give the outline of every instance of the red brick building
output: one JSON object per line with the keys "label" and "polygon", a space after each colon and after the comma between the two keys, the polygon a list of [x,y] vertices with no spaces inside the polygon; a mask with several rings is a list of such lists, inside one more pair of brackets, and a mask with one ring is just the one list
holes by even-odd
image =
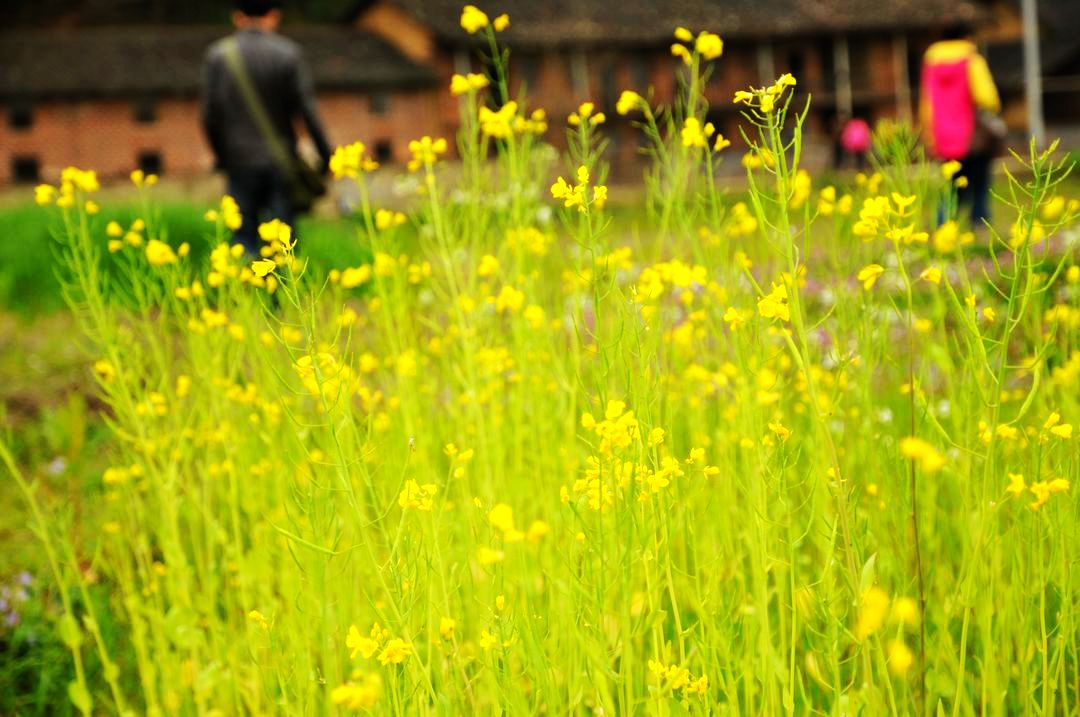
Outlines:
{"label": "red brick building", "polygon": [[[0,125],[0,183],[55,176],[67,164],[96,168],[103,177],[121,175],[138,166],[149,172],[182,173],[205,172],[211,165],[211,154],[200,130],[198,97],[203,53],[209,44],[228,30],[221,27],[189,26],[139,26],[34,30],[0,34],[0,94],[7,113]],[[376,36],[347,27],[304,27],[288,33],[303,46],[319,92],[319,104],[330,135],[336,142],[363,136],[379,156],[388,161],[404,159],[406,141],[417,132],[435,132],[440,126],[433,89],[436,79],[431,69],[412,62]]]}
{"label": "red brick building", "polygon": [[[940,26],[952,20],[977,18],[976,6],[962,0],[822,0],[814,3],[800,0],[672,0],[662,3],[629,0],[607,3],[566,1],[542,3],[513,0],[482,6],[493,14],[508,11],[512,24],[499,38],[512,48],[511,69],[512,95],[524,82],[531,100],[559,120],[588,98],[608,113],[614,151],[622,162],[631,159],[637,139],[632,127],[615,116],[614,105],[622,89],[651,90],[655,103],[670,103],[676,89],[675,72],[679,62],[669,54],[675,26],[718,32],[726,46],[707,87],[711,119],[721,133],[737,139],[740,114],[731,101],[735,89],[770,83],[785,70],[798,76],[800,95],[813,94],[810,131],[827,134],[836,116],[899,117],[910,119],[914,114],[921,56]],[[486,49],[459,28],[459,0],[369,0],[358,3],[351,19],[355,27],[380,35],[414,61],[434,68],[445,87],[452,73],[476,69],[475,51]],[[562,133],[555,130],[548,139],[558,144]],[[443,115],[453,119],[452,105]]]}
{"label": "red brick building", "polygon": [[[738,113],[730,100],[735,89],[771,81],[786,70],[799,77],[798,91],[814,95],[810,131],[826,133],[836,115],[913,117],[920,58],[938,26],[959,17],[975,18],[975,6],[962,0],[698,0],[593,2],[504,0],[480,5],[491,13],[509,12],[513,24],[500,38],[512,48],[511,70],[512,92],[526,85],[531,105],[545,107],[553,119],[548,139],[561,144],[561,119],[583,100],[592,100],[608,113],[616,162],[632,161],[637,140],[630,125],[615,116],[614,104],[622,89],[651,90],[655,102],[668,103],[674,94],[677,62],[668,52],[675,25],[719,32],[726,46],[708,85],[711,118],[722,133],[737,138]],[[0,100],[7,116],[0,120],[0,184],[52,176],[67,163],[96,168],[104,176],[124,174],[133,167],[176,174],[207,171],[211,156],[199,129],[197,97],[204,48],[227,31],[227,25],[167,24],[175,3],[151,0],[139,4],[158,10],[134,18],[119,15],[120,0],[84,0],[84,6],[111,8],[112,14],[75,13],[58,27],[29,27],[0,33]],[[283,33],[300,42],[311,66],[331,142],[365,141],[383,161],[402,161],[408,140],[423,134],[451,135],[457,124],[457,107],[447,91],[450,75],[477,67],[476,52],[484,47],[458,26],[462,0],[364,0],[338,14],[337,23],[305,24],[287,12]]]}

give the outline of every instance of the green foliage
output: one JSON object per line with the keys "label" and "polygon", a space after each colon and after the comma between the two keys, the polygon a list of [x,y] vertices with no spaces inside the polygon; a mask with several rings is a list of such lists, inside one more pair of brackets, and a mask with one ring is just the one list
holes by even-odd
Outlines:
{"label": "green foliage", "polygon": [[[0,242],[0,307],[28,318],[62,309],[64,304],[57,272],[63,271],[62,264],[57,262],[56,233],[62,230],[57,218],[41,212],[40,208],[29,202],[0,209],[0,226],[4,227],[5,239]],[[356,240],[356,224],[306,216],[300,221],[298,232],[304,239],[303,253],[319,266],[325,268],[351,263],[361,263],[369,257],[368,251]],[[203,261],[208,254],[212,227],[201,218],[205,209],[189,203],[164,203],[158,209],[165,239],[176,244],[186,242],[191,245],[193,259]],[[115,220],[127,227],[138,217],[139,211],[135,204],[121,204],[108,208],[98,219],[99,229],[106,221]],[[105,261],[102,265],[108,274],[112,265]]]}

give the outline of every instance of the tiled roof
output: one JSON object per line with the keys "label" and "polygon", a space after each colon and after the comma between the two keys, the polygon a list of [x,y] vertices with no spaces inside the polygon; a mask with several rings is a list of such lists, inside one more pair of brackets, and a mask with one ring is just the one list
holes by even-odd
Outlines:
{"label": "tiled roof", "polygon": [[[207,46],[227,32],[221,27],[193,26],[156,26],[135,28],[128,26],[48,30],[26,30],[0,33],[0,97],[22,96],[127,95],[142,93],[193,94],[199,89],[202,59]],[[347,27],[327,26],[301,26],[282,33],[301,44],[318,89],[353,89],[419,86],[435,81],[432,71],[407,59],[382,39]]]}
{"label": "tiled roof", "polygon": [[[818,34],[840,31],[889,31],[936,26],[954,19],[974,19],[979,11],[969,0],[666,0],[617,0],[610,2],[592,2],[585,0],[495,0],[478,3],[491,17],[507,11],[511,18],[511,26],[504,34],[509,45],[654,44],[670,42],[674,27],[681,25],[695,31],[707,29],[726,37],[786,36]],[[401,7],[432,28],[441,40],[452,45],[469,41],[459,24],[462,0],[371,0],[359,2],[354,10],[357,17],[378,1]]]}
{"label": "tiled roof", "polygon": [[[4,19],[7,24],[32,27],[140,25],[153,24],[227,24],[234,4],[229,0],[3,0]],[[334,22],[340,18],[342,0],[282,0],[286,21],[291,24],[298,22]]]}

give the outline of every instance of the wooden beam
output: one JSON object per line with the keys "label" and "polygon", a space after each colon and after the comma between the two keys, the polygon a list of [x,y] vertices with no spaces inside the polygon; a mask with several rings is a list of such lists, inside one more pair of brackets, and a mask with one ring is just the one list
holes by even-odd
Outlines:
{"label": "wooden beam", "polygon": [[909,59],[907,39],[903,33],[896,33],[893,38],[893,58],[895,95],[898,119],[909,124],[912,120],[912,96],[909,69]]}
{"label": "wooden beam", "polygon": [[770,85],[776,80],[777,76],[775,69],[773,48],[771,43],[765,41],[758,44],[756,50],[759,79],[759,82],[764,86]]}
{"label": "wooden beam", "polygon": [[853,95],[851,79],[850,56],[848,42],[846,36],[836,36],[834,40],[833,47],[836,84],[836,111],[838,115],[849,118],[853,116]]}
{"label": "wooden beam", "polygon": [[587,57],[584,49],[575,49],[571,51],[570,62],[570,66],[572,86],[575,93],[579,99],[584,100],[589,98],[590,88]]}

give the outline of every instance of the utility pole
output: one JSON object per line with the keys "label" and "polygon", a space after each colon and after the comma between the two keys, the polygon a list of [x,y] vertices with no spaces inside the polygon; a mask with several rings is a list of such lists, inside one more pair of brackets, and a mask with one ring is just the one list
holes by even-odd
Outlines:
{"label": "utility pole", "polygon": [[1037,0],[1022,0],[1023,50],[1025,90],[1029,130],[1039,147],[1045,146],[1045,130],[1042,99],[1041,63],[1040,59],[1038,19],[1036,4]]}

